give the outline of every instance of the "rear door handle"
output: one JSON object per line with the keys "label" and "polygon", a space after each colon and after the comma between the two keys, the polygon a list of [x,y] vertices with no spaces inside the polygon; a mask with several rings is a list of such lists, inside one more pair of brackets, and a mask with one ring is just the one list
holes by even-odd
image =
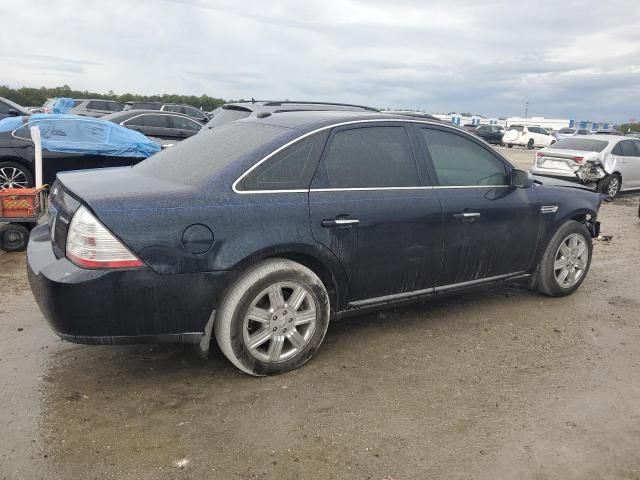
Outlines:
{"label": "rear door handle", "polygon": [[328,228],[337,227],[350,227],[359,223],[359,219],[345,218],[337,218],[333,219],[323,219],[321,222],[322,227]]}
{"label": "rear door handle", "polygon": [[478,212],[465,212],[463,213],[459,213],[453,214],[453,218],[458,219],[456,220],[461,220],[466,223],[470,223],[474,221],[482,215]]}

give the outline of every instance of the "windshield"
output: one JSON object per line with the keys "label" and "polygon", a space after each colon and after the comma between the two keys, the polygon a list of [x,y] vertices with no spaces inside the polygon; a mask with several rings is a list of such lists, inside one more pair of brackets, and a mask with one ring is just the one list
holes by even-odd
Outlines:
{"label": "windshield", "polygon": [[209,122],[208,122],[203,130],[213,128],[237,120],[248,117],[251,113],[251,111],[247,109],[227,108],[222,107],[219,111],[218,110],[215,114],[214,118]]}
{"label": "windshield", "polygon": [[169,149],[163,151],[153,156],[133,167],[138,172],[166,180],[191,185],[198,185],[210,178],[236,160],[272,141],[291,129],[269,125],[241,122],[243,123],[230,123],[194,136]]}
{"label": "windshield", "polygon": [[559,130],[558,133],[563,134],[573,134],[575,131],[575,129],[567,128],[563,128]]}
{"label": "windshield", "polygon": [[554,144],[551,148],[565,150],[573,150],[595,152],[602,152],[607,147],[608,143],[607,141],[582,138],[582,139],[572,137],[561,140]]}

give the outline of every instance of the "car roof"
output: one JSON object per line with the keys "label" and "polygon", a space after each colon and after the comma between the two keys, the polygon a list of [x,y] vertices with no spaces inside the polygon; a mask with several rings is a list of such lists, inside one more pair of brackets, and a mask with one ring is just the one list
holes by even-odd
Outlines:
{"label": "car roof", "polygon": [[293,129],[307,129],[320,128],[347,122],[352,122],[376,120],[379,121],[384,120],[410,122],[420,122],[429,123],[437,125],[446,125],[446,123],[436,120],[425,118],[411,118],[405,115],[393,114],[376,112],[352,111],[318,110],[301,110],[276,113],[263,112],[263,114],[253,115],[235,122],[258,123]]}
{"label": "car roof", "polygon": [[351,111],[363,111],[378,112],[378,109],[371,107],[360,105],[344,103],[309,101],[272,101],[274,100],[266,101],[263,100],[259,101],[251,100],[253,101],[245,101],[225,103],[222,107],[224,109],[237,109],[251,112],[258,111],[265,111],[269,110],[274,111],[296,111],[304,108],[309,109],[321,109],[324,107],[330,107],[334,110]]}

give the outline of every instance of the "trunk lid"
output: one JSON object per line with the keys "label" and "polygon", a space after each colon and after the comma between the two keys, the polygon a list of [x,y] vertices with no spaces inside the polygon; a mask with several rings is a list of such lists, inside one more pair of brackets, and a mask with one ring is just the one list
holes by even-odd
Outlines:
{"label": "trunk lid", "polygon": [[540,169],[563,170],[574,172],[587,163],[585,162],[595,161],[599,158],[598,153],[589,151],[557,149],[550,148],[544,149],[536,153],[535,162],[535,166]]}

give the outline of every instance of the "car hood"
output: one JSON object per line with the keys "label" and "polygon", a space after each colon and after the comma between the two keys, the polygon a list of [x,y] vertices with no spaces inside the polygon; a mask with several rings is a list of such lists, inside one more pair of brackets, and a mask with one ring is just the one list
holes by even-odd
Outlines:
{"label": "car hood", "polygon": [[585,185],[577,183],[544,176],[534,175],[534,179],[536,184],[548,186],[561,187],[571,188],[593,192],[593,189]]}

